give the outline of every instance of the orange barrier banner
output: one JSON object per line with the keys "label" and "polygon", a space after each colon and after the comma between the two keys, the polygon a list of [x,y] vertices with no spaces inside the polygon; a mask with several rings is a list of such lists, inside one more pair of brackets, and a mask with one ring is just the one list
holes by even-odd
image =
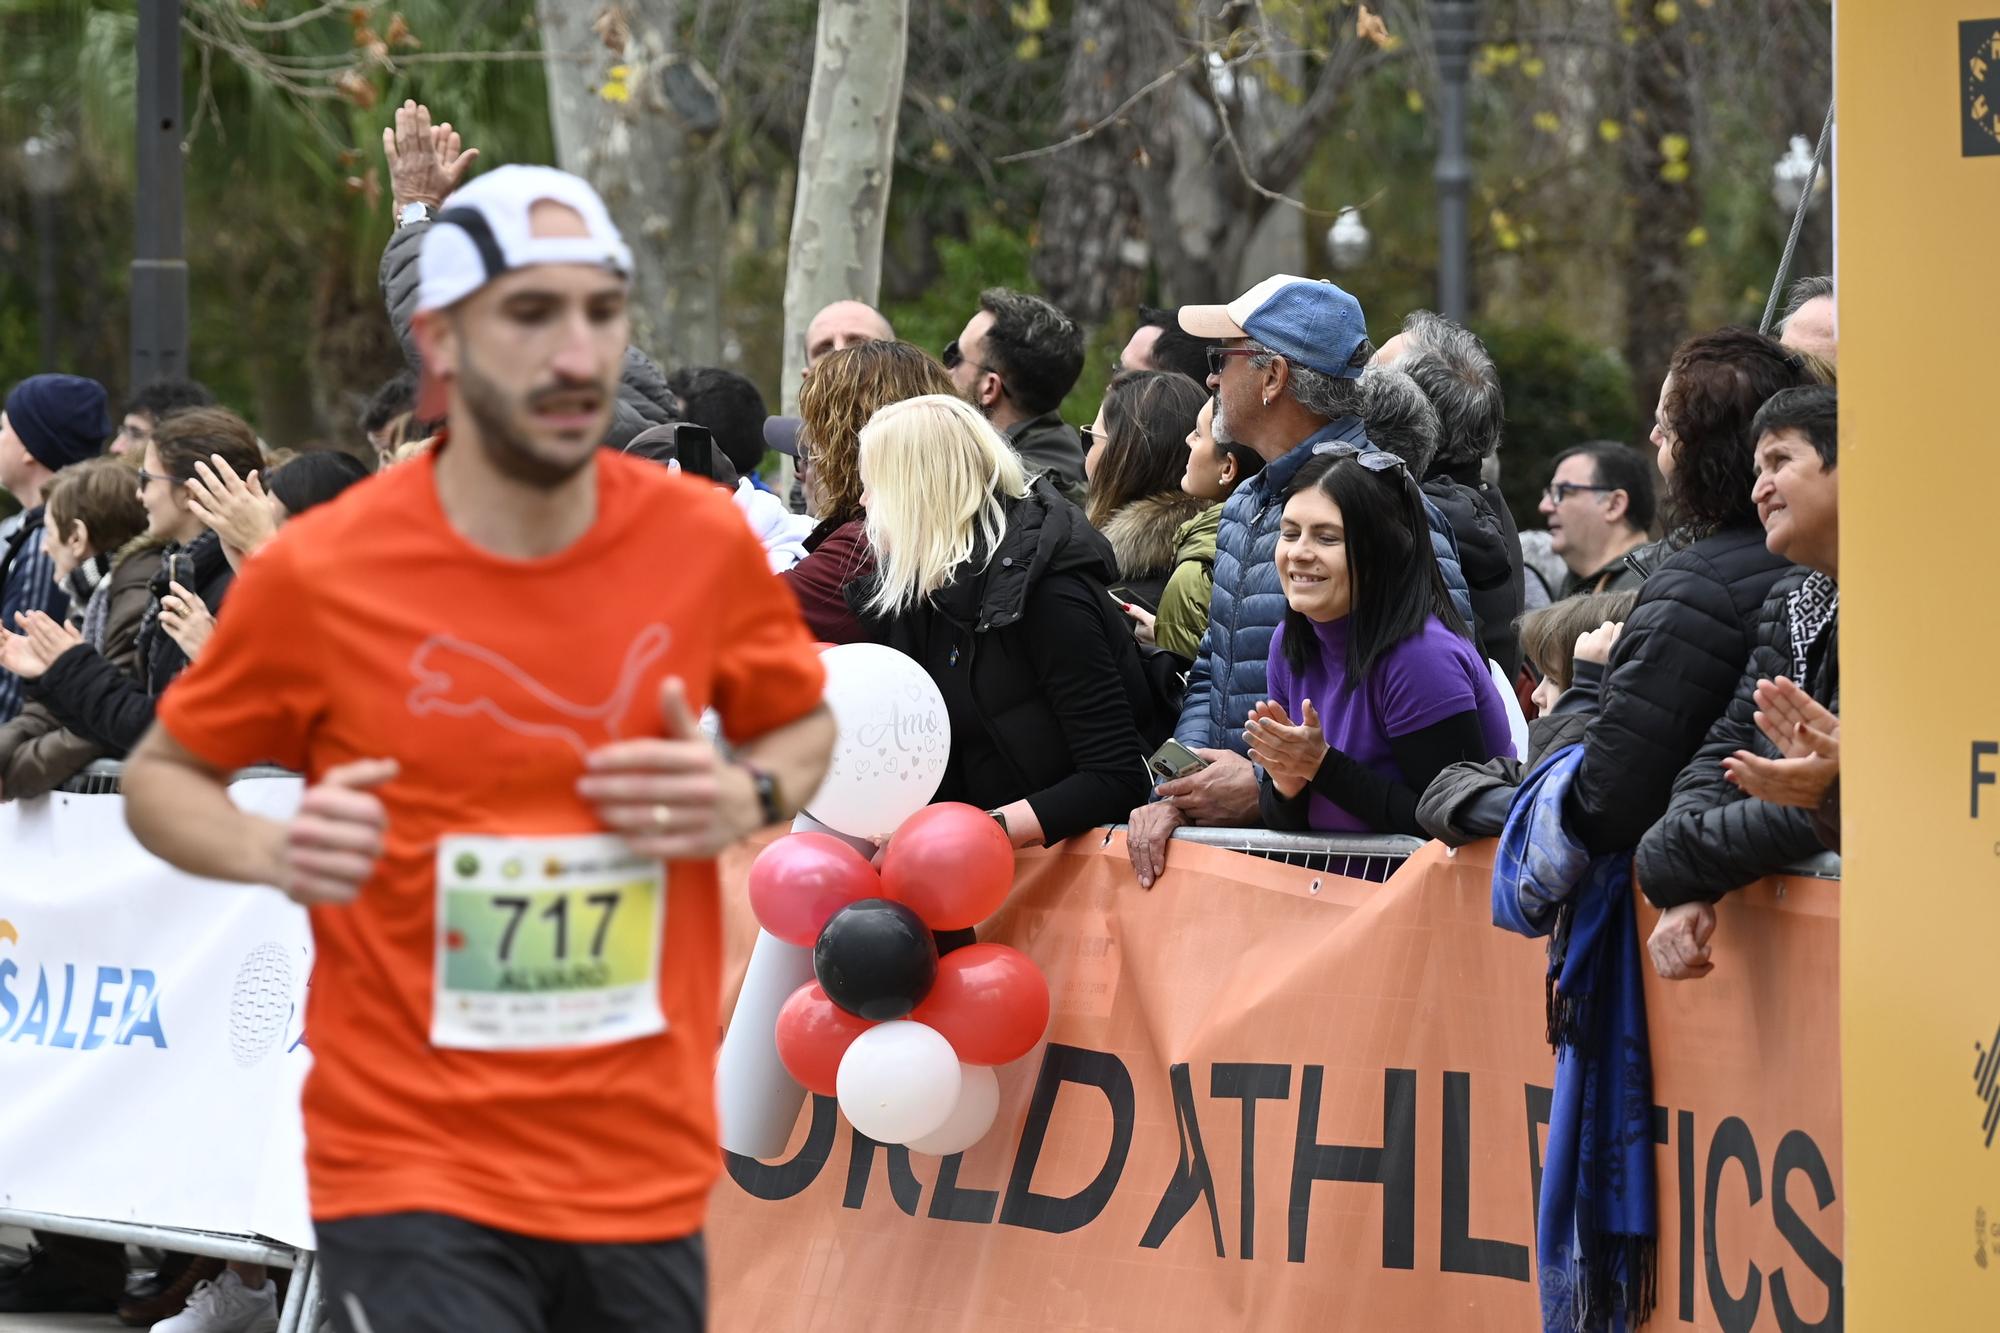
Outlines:
{"label": "orange barrier banner", "polygon": [[[1003,1109],[988,1138],[960,1157],[937,1160],[856,1138],[829,1097],[810,1100],[783,1160],[732,1159],[713,1200],[709,1231],[714,1326],[721,1330],[898,1330],[1538,1329],[1533,1223],[1554,1060],[1545,1037],[1543,946],[1489,924],[1489,848],[1426,847],[1384,885],[1361,883],[1212,848],[1175,844],[1172,870],[1150,894],[1135,886],[1120,834],[1023,855],[1017,892],[980,934],[1024,949],[1047,971],[1056,1007],[1044,1046],[1001,1072]],[[1695,983],[1648,982],[1660,1207],[1659,1306],[1649,1329],[1840,1329],[1843,1242],[1837,953],[1839,885],[1787,878],[1734,894],[1722,905],[1713,974]],[[752,930],[732,929],[732,960],[739,974]]]}

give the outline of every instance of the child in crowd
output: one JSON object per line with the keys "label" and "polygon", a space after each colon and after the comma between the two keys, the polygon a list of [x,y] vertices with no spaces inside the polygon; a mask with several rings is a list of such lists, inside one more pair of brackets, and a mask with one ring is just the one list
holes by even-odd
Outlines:
{"label": "child in crowd", "polygon": [[1524,662],[1540,678],[1532,696],[1539,713],[1530,723],[1527,763],[1503,756],[1480,763],[1455,763],[1438,774],[1418,802],[1417,817],[1425,833],[1455,846],[1499,834],[1519,783],[1546,755],[1582,740],[1584,729],[1595,715],[1606,661],[1638,594],[1637,589],[1576,596],[1527,613],[1518,622]]}
{"label": "child in crowd", "polygon": [[[47,494],[43,541],[59,586],[68,591],[72,623],[85,641],[126,674],[136,675],[138,629],[151,599],[149,586],[161,564],[165,540],[147,535],[147,514],[138,497],[138,482],[133,468],[121,458],[91,459],[63,470]],[[67,728],[45,704],[31,699],[17,717],[0,729],[0,800],[28,799],[47,793],[108,753],[105,747]]]}

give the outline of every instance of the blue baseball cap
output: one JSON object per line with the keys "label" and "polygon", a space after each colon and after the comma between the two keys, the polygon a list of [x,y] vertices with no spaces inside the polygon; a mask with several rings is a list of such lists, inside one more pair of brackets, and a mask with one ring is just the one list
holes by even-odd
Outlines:
{"label": "blue baseball cap", "polygon": [[1263,280],[1227,305],[1185,306],[1178,311],[1179,326],[1190,335],[1205,339],[1251,338],[1295,364],[1334,378],[1359,378],[1363,368],[1352,363],[1367,334],[1362,308],[1353,296],[1331,282],[1280,274]]}

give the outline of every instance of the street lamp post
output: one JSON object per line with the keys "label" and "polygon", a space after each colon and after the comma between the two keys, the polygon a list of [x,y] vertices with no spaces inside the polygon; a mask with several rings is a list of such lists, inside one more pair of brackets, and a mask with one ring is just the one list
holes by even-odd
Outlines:
{"label": "street lamp post", "polygon": [[135,243],[131,274],[131,383],[134,388],[160,376],[185,376],[188,364],[188,273],[183,251],[183,187],[180,0],[148,0],[138,6],[137,181]]}
{"label": "street lamp post", "polygon": [[1477,0],[1438,0],[1431,6],[1433,34],[1440,75],[1440,140],[1434,176],[1437,185],[1440,228],[1439,307],[1444,316],[1462,323],[1469,309],[1469,248],[1466,205],[1472,174],[1466,148],[1466,95],[1471,53],[1475,41]]}
{"label": "street lamp post", "polygon": [[30,197],[38,258],[37,295],[40,350],[39,368],[54,371],[59,361],[58,321],[60,306],[56,257],[57,236],[55,199],[70,186],[74,173],[73,156],[66,136],[54,128],[52,112],[44,107],[40,132],[26,140],[21,149],[23,179]]}

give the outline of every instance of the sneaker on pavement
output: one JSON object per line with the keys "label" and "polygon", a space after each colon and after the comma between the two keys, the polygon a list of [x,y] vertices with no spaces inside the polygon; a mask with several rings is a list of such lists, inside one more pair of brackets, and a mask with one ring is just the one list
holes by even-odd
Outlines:
{"label": "sneaker on pavement", "polygon": [[183,1312],[154,1325],[151,1333],[275,1333],[278,1319],[275,1284],[267,1279],[260,1290],[246,1288],[234,1271],[226,1269],[218,1278],[197,1284]]}

